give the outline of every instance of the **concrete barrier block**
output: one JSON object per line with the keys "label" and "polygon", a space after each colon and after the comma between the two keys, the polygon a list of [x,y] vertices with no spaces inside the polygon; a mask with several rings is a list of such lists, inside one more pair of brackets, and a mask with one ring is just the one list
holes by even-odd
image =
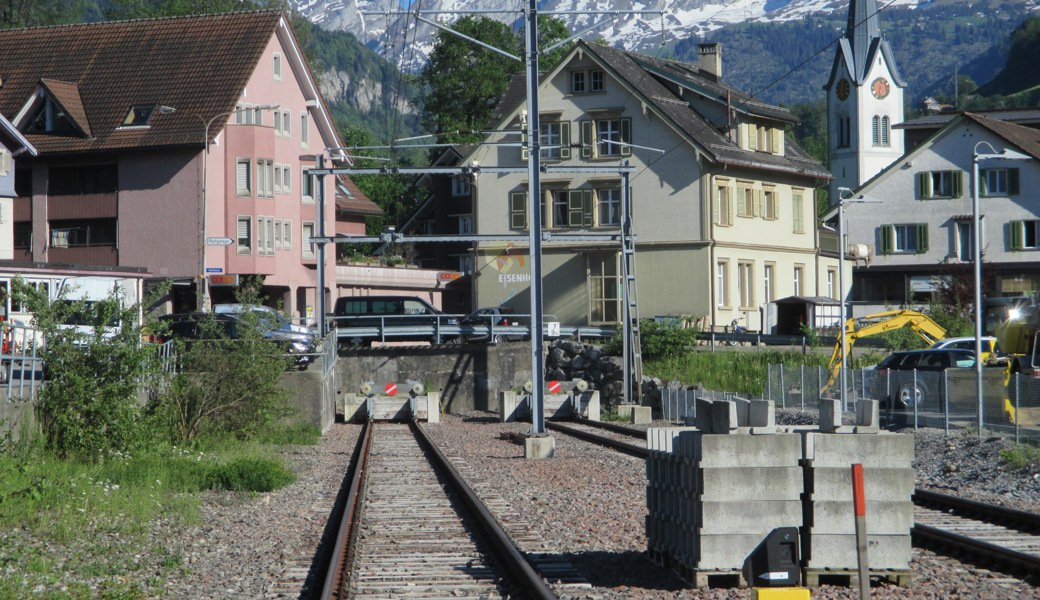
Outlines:
{"label": "concrete barrier block", "polygon": [[751,400],[749,410],[749,421],[748,426],[754,428],[771,428],[776,426],[775,411],[775,402],[768,400]]}
{"label": "concrete barrier block", "polygon": [[[809,535],[809,554],[804,562],[807,569],[843,569],[856,570],[858,566],[855,535],[831,534],[829,535]],[[909,570],[911,556],[911,535],[867,535],[869,570]]]}
{"label": "concrete barrier block", "polygon": [[340,395],[341,400],[337,412],[343,415],[344,422],[350,422],[354,421],[364,402],[364,397],[360,397],[355,393],[345,393]]}
{"label": "concrete barrier block", "polygon": [[738,427],[737,414],[737,407],[735,401],[719,400],[712,403],[711,427],[710,431],[717,434],[728,433]]}
{"label": "concrete barrier block", "polygon": [[538,436],[532,435],[525,438],[525,458],[533,460],[552,458],[555,456],[555,438],[548,435],[540,435]]}
{"label": "concrete barrier block", "polygon": [[735,397],[731,401],[734,405],[735,409],[736,423],[737,427],[750,427],[750,419],[749,415],[751,400]]}
{"label": "concrete barrier block", "polygon": [[631,424],[647,424],[652,422],[652,407],[646,406],[636,406],[632,408],[630,420]]}
{"label": "concrete barrier block", "polygon": [[[915,477],[913,469],[909,467],[901,468],[864,468],[864,491],[867,501],[890,502],[909,502],[913,493]],[[819,467],[814,464],[809,467],[806,492],[813,501],[852,501],[852,483],[851,466],[839,467]]]}
{"label": "concrete barrier block", "polygon": [[579,412],[583,417],[591,421],[601,421],[601,404],[600,393],[597,389],[581,393],[578,400],[579,404],[583,407]]}
{"label": "concrete barrier block", "polygon": [[705,434],[697,430],[680,432],[678,444],[688,449],[685,455],[697,462],[702,468],[717,467],[785,467],[799,466],[802,452],[802,442],[799,434],[780,434],[757,436]]}
{"label": "concrete barrier block", "polygon": [[723,501],[737,499],[753,499],[757,501],[782,501],[791,500],[800,501],[804,488],[803,468],[795,466],[788,467],[706,468],[691,471],[697,480],[693,482],[700,501]]}
{"label": "concrete barrier block", "polygon": [[[895,502],[877,502],[867,501],[866,506],[866,513],[867,530],[873,535],[909,535],[913,524],[913,505],[911,501]],[[855,535],[855,515],[853,502],[811,501],[811,519],[810,532],[815,535],[840,534]]]}
{"label": "concrete barrier block", "polygon": [[500,403],[501,409],[500,416],[501,422],[513,422],[522,420],[529,415],[529,408],[528,397],[526,394],[522,395],[512,391],[504,391],[500,393]]}
{"label": "concrete barrier block", "polygon": [[633,408],[639,406],[634,404],[620,404],[616,406],[616,409],[618,416],[627,421],[630,418]]}
{"label": "concrete barrier block", "polygon": [[821,432],[830,433],[835,433],[842,424],[842,413],[840,400],[830,399],[821,399],[819,401],[819,428]]}
{"label": "concrete barrier block", "polygon": [[545,418],[569,418],[575,416],[575,406],[570,394],[545,394],[543,398],[543,414]]}
{"label": "concrete barrier block", "polygon": [[730,535],[744,535],[757,534],[760,540],[777,527],[801,527],[803,520],[802,502],[798,499],[782,501],[708,501],[695,503],[695,525],[701,536],[725,534]]}
{"label": "concrete barrier block", "polygon": [[803,433],[803,446],[804,458],[813,462],[814,467],[848,467],[856,463],[862,464],[865,468],[909,468],[912,464],[914,453],[913,436],[895,433],[883,433],[876,435],[857,435],[818,433]]}
{"label": "concrete barrier block", "polygon": [[708,433],[712,431],[712,424],[713,404],[712,400],[698,397],[695,402],[695,426],[702,431]]}
{"label": "concrete barrier block", "polygon": [[440,392],[427,392],[426,398],[427,408],[427,422],[432,423],[439,423],[441,410],[440,401]]}
{"label": "concrete barrier block", "polygon": [[696,431],[696,428],[686,427],[661,427],[657,428],[647,428],[647,449],[669,453],[673,453],[673,446],[675,438],[682,432],[692,431]]}
{"label": "concrete barrier block", "polygon": [[733,534],[699,535],[692,539],[693,545],[692,564],[686,564],[689,568],[701,570],[741,570],[746,560],[763,540],[766,534]]}
{"label": "concrete barrier block", "polygon": [[879,401],[875,400],[861,400],[857,403],[856,412],[856,421],[857,433],[880,432],[879,409]]}

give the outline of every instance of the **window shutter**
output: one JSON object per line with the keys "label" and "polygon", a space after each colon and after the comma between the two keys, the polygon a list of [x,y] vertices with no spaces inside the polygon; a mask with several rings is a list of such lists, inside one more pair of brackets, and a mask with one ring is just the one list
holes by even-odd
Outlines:
{"label": "window shutter", "polygon": [[560,123],[560,142],[561,146],[559,153],[561,159],[571,159],[571,124],[568,120]]}
{"label": "window shutter", "polygon": [[928,250],[928,228],[927,224],[917,224],[917,233],[918,243],[916,253],[926,253]]}
{"label": "window shutter", "polygon": [[258,160],[256,163],[256,188],[255,188],[257,197],[262,197],[264,194],[264,166],[262,161]]}
{"label": "window shutter", "polygon": [[521,160],[526,161],[529,159],[528,138],[526,127],[521,133]]}
{"label": "window shutter", "polygon": [[593,191],[590,189],[586,190],[583,190],[583,227],[592,227],[594,224],[594,208]]}
{"label": "window shutter", "polygon": [[952,198],[958,198],[962,197],[963,191],[963,180],[964,172],[959,170],[952,173]]}
{"label": "window shutter", "polygon": [[267,232],[266,243],[267,255],[273,255],[274,251],[274,222],[273,218],[269,217],[266,220]]}
{"label": "window shutter", "polygon": [[582,227],[584,220],[584,195],[583,190],[570,190],[567,192],[568,212],[567,224],[571,227]]}
{"label": "window shutter", "polygon": [[747,145],[748,149],[753,150],[757,150],[757,126],[752,124],[748,124],[746,128],[747,134]]}
{"label": "window shutter", "polygon": [[1019,168],[1011,168],[1007,170],[1008,180],[1008,195],[1017,195],[1020,193],[1019,186]]}
{"label": "window shutter", "polygon": [[282,250],[282,236],[283,224],[281,220],[274,220],[274,233],[275,249]]}
{"label": "window shutter", "polygon": [[[631,118],[620,118],[620,135],[621,139],[620,141],[626,144],[630,144],[632,139],[631,124]],[[632,149],[630,146],[624,145],[620,147],[620,156],[630,156]]]}
{"label": "window shutter", "polygon": [[932,179],[931,172],[920,172],[918,175],[918,179],[919,197],[923,199],[931,198],[932,185],[931,184]]}
{"label": "window shutter", "polygon": [[285,249],[291,249],[292,231],[292,222],[288,220],[283,222],[283,245]]}
{"label": "window shutter", "polygon": [[526,196],[526,192],[512,192],[510,195],[510,229],[524,229],[527,227]]}
{"label": "window shutter", "polygon": [[763,199],[762,190],[758,189],[753,190],[754,201],[753,212],[753,216],[758,217],[763,216]]}
{"label": "window shutter", "polygon": [[264,217],[258,216],[257,219],[257,225],[256,229],[257,233],[257,255],[262,255],[266,253],[266,230],[264,222],[265,221]]}
{"label": "window shutter", "polygon": [[1023,243],[1024,237],[1024,221],[1012,221],[1008,223],[1009,228],[1010,246],[1011,250],[1022,250],[1024,247]]}
{"label": "window shutter", "polygon": [[893,226],[889,225],[883,225],[879,228],[880,248],[878,254],[891,254],[893,250]]}
{"label": "window shutter", "polygon": [[247,193],[249,188],[249,184],[248,163],[243,161],[236,164],[236,185],[238,193]]}
{"label": "window shutter", "polygon": [[593,137],[593,122],[589,120],[580,121],[581,133],[582,158],[591,158],[594,156]]}
{"label": "window shutter", "polygon": [[978,183],[979,187],[979,193],[980,197],[985,197],[989,195],[988,190],[988,178],[986,170],[979,170],[979,179]]}
{"label": "window shutter", "polygon": [[775,154],[782,154],[782,150],[783,130],[777,128],[773,128],[770,130],[771,136],[771,151]]}

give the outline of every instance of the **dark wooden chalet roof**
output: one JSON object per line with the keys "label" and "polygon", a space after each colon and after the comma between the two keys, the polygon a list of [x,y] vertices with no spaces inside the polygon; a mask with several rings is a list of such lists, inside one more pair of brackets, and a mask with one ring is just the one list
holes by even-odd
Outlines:
{"label": "dark wooden chalet roof", "polygon": [[[61,106],[84,135],[31,134],[26,136],[42,153],[66,153],[147,148],[175,145],[202,145],[203,123],[189,112],[208,118],[233,110],[284,13],[275,10],[214,15],[112,22],[0,31],[0,113],[14,118],[42,86]],[[179,113],[154,116],[149,127],[120,128],[131,107],[140,105],[165,105],[177,108]],[[217,118],[208,131],[211,139],[221,130],[227,116]]]}
{"label": "dark wooden chalet roof", "polygon": [[346,215],[359,215],[366,216],[383,214],[383,209],[365,195],[351,179],[345,175],[338,175],[336,181],[336,197],[335,201],[337,212]]}

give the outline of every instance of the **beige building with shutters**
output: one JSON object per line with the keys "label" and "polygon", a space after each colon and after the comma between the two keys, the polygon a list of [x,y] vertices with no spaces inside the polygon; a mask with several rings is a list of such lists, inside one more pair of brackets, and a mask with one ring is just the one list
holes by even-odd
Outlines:
{"label": "beige building with shutters", "polygon": [[[829,181],[829,172],[783,133],[796,120],[787,110],[761,103],[721,83],[721,47],[703,44],[701,65],[688,65],[581,42],[540,82],[539,103],[541,157],[543,164],[565,167],[608,167],[607,172],[542,174],[543,230],[562,233],[620,231],[622,175],[608,170],[625,162],[635,168],[630,178],[640,316],[685,315],[704,317],[704,326],[722,329],[735,320],[753,331],[771,323],[766,305],[786,296],[837,296],[837,260],[820,254],[814,207],[815,190]],[[544,311],[567,325],[604,325],[621,321],[619,242],[571,243],[543,243]],[[474,291],[476,306],[510,305],[519,313],[529,313],[530,261],[526,244],[482,243],[473,247]],[[472,220],[476,234],[527,234],[527,174],[480,174],[471,177]],[[496,132],[462,159],[463,164],[523,167],[527,148],[517,145],[526,116],[523,80],[515,80],[502,99],[491,121]]]}

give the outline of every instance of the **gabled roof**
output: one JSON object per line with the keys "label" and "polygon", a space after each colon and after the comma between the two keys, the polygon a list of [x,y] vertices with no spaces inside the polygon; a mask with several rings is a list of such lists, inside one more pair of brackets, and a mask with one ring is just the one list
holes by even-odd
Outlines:
{"label": "gabled roof", "polygon": [[384,210],[366,196],[350,178],[344,175],[338,175],[336,179],[336,194],[335,201],[337,212],[349,215],[382,215]]}
{"label": "gabled roof", "polygon": [[[1036,126],[1040,125],[1040,108],[1031,107],[1016,109],[996,109],[972,111],[975,115],[998,121]],[[893,126],[893,128],[912,130],[929,129],[936,129],[940,128],[962,114],[962,111],[956,111],[923,116]]]}
{"label": "gabled roof", "polygon": [[39,86],[42,93],[47,95],[60,106],[68,118],[79,130],[87,138],[92,137],[90,126],[83,104],[79,89],[77,84],[63,81],[58,81],[47,79],[41,79]]}
{"label": "gabled roof", "polygon": [[[901,169],[903,164],[930,150],[934,143],[967,121],[973,122],[1002,138],[1017,150],[1029,155],[1035,160],[1040,161],[1040,130],[997,120],[973,113],[966,112],[959,115],[914,148],[907,152],[854,191],[856,193],[868,190],[892,171]],[[824,221],[834,218],[838,209],[837,205],[832,205],[822,217]]]}
{"label": "gabled roof", "polygon": [[[618,80],[647,107],[653,110],[680,135],[711,161],[736,166],[767,169],[828,179],[832,176],[820,163],[803,150],[789,137],[785,138],[786,154],[782,156],[742,149],[719,130],[727,128],[727,123],[716,124],[707,120],[685,100],[675,94],[661,81],[695,91],[725,107],[741,101],[745,112],[763,118],[793,123],[797,121],[786,110],[755,101],[748,96],[701,74],[698,68],[673,61],[661,60],[598,44],[590,44],[579,40],[570,54],[560,61],[556,68],[541,79],[541,87],[580,53],[587,54]],[[514,77],[493,115],[492,127],[503,127],[514,118],[526,99],[522,77]]]}
{"label": "gabled roof", "polygon": [[[0,31],[0,67],[4,80],[0,93],[0,114],[17,114],[41,84],[85,133],[84,137],[31,134],[27,136],[42,153],[76,152],[203,144],[203,124],[191,112],[206,120],[233,111],[271,38],[275,35],[288,47],[286,60],[302,82],[306,97],[317,99],[319,113],[329,113],[281,11],[260,11],[213,15],[96,23]],[[164,105],[176,108],[178,112],[153,119],[149,127],[121,127],[132,106]],[[329,139],[338,139],[330,119],[319,116],[315,120]],[[216,117],[209,129],[210,142],[222,130],[228,116]]]}

